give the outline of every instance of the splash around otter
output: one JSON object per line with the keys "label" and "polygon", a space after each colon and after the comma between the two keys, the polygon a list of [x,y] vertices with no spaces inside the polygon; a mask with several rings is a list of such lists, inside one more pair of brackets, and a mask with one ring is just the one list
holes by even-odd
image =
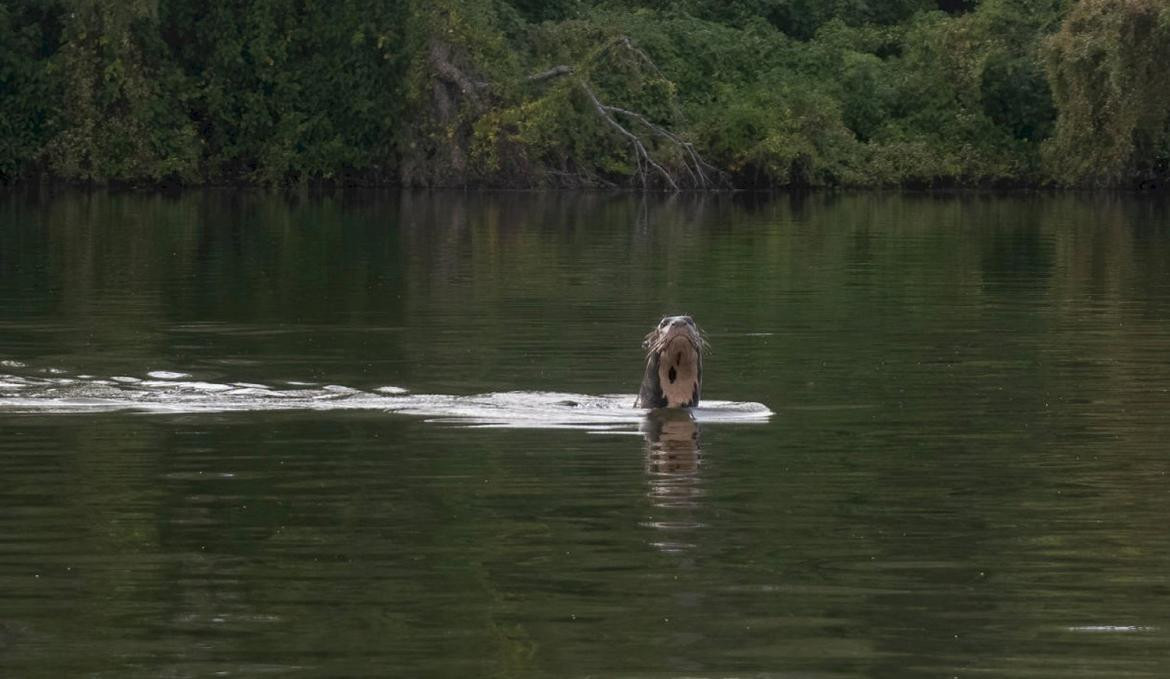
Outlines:
{"label": "splash around otter", "polygon": [[702,351],[706,344],[697,326],[691,316],[665,316],[646,337],[642,346],[648,351],[644,375],[635,407],[652,408],[677,408],[694,407],[699,404],[702,384]]}

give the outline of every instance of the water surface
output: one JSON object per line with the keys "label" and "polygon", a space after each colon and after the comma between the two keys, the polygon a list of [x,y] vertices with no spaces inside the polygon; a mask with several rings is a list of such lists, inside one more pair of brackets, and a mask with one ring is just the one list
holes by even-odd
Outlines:
{"label": "water surface", "polygon": [[[313,197],[206,191],[176,195],[11,193],[0,198],[0,667],[5,676],[911,676],[1163,676],[1170,663],[1170,459],[1170,211],[1163,202],[1112,195],[819,195],[810,197],[645,199],[629,196],[338,193]],[[713,345],[705,363],[704,408],[696,419],[646,421],[630,405],[641,375],[640,339],[661,314],[687,312],[699,319]]]}

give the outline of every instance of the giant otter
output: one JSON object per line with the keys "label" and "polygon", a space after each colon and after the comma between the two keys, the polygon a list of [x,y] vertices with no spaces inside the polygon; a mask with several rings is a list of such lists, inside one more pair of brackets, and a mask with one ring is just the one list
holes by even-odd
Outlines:
{"label": "giant otter", "polygon": [[702,379],[702,351],[706,344],[694,320],[689,316],[673,316],[663,318],[655,329],[646,336],[643,346],[648,351],[644,377],[634,407],[655,408],[665,408],[694,407],[699,405]]}

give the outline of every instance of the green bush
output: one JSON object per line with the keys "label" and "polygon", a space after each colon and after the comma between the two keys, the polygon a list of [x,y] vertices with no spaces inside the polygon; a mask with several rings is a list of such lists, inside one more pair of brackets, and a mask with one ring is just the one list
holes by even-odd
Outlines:
{"label": "green bush", "polygon": [[156,7],[147,0],[108,3],[97,0],[78,0],[72,3],[64,25],[61,50],[52,57],[49,67],[63,93],[59,111],[60,129],[47,146],[50,165],[55,174],[70,180],[92,182],[190,181],[196,177],[199,149],[198,135],[183,106],[188,83],[171,62],[158,59],[159,45]]}
{"label": "green bush", "polygon": [[1170,109],[1162,95],[1170,85],[1170,12],[1161,0],[828,0],[372,0],[256,0],[232,4],[213,0],[10,0],[0,5],[0,182],[39,174],[77,182],[281,184],[319,182],[425,185],[678,187],[955,185],[1056,183],[1114,185],[1166,175],[1170,160]]}
{"label": "green bush", "polygon": [[8,2],[0,5],[0,182],[12,181],[28,174],[38,165],[48,140],[53,136],[56,110],[54,103],[62,100],[56,82],[48,71],[48,59],[55,51],[59,38],[62,8],[48,3],[32,2]]}
{"label": "green bush", "polygon": [[1046,148],[1051,173],[1060,181],[1071,183],[1115,184],[1134,177],[1165,176],[1170,154],[1170,109],[1166,94],[1170,88],[1170,7],[1159,0],[1082,0],[1074,6],[1060,28],[1046,43],[1045,63],[1059,113],[1053,138]]}

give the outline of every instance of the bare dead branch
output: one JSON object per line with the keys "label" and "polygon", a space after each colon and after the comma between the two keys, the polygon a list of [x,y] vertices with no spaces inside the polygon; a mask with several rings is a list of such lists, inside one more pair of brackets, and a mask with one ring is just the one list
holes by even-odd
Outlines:
{"label": "bare dead branch", "polygon": [[525,82],[541,82],[546,80],[573,73],[572,67],[565,65],[558,65],[543,71],[530,75],[525,78]]}
{"label": "bare dead branch", "polygon": [[631,52],[640,58],[660,79],[667,80],[660,70],[650,57],[642,50],[634,45],[631,39],[627,36],[623,35],[618,42],[625,47]]}
{"label": "bare dead branch", "polygon": [[[664,128],[649,121],[646,117],[641,114],[618,107],[610,106],[606,106],[606,109],[612,113],[617,113],[629,117],[642,124],[652,132],[667,139],[685,150],[689,145]],[[684,162],[684,167],[691,176],[693,182],[696,186],[700,186],[706,183],[705,180],[700,181],[702,174],[701,167],[698,168],[699,172],[698,176],[689,165]]]}
{"label": "bare dead branch", "polygon": [[615,106],[606,106],[608,111],[626,116],[640,123],[654,133],[665,138],[686,152],[693,164],[693,168],[685,163],[683,163],[697,186],[706,188],[713,183],[706,175],[704,168],[716,174],[722,174],[720,170],[703,160],[694,148],[693,144],[682,139],[665,128],[652,122],[642,114]]}
{"label": "bare dead branch", "polygon": [[479,102],[478,91],[489,86],[487,82],[473,80],[452,62],[449,45],[440,41],[432,41],[427,59],[437,75],[443,80],[457,87],[461,94],[465,95],[473,104],[478,106]]}
{"label": "bare dead branch", "polygon": [[635,150],[635,156],[639,162],[639,171],[644,187],[646,187],[646,171],[640,167],[643,161],[657,171],[676,193],[680,190],[676,180],[667,170],[654,160],[638,136],[631,132],[617,121],[584,80],[579,80],[579,85],[593,104],[599,116],[623,136],[630,140]]}
{"label": "bare dead branch", "polygon": [[[609,126],[630,142],[637,168],[636,175],[643,188],[648,188],[651,171],[659,175],[668,186],[676,192],[680,190],[680,180],[656,160],[644,140],[645,133],[639,134],[618,119],[619,116],[647,130],[649,135],[659,137],[678,149],[682,156],[682,166],[688,176],[691,187],[702,189],[711,188],[726,181],[725,173],[705,161],[692,144],[667,128],[652,121],[642,113],[603,103],[590,85],[590,73],[606,55],[616,50],[625,50],[658,78],[667,80],[652,59],[626,35],[613,37],[576,66],[560,64],[525,77],[523,83],[540,83],[567,75],[577,75],[576,83],[588,98],[598,116]],[[459,83],[453,74],[452,79]]]}
{"label": "bare dead branch", "polygon": [[[723,172],[705,161],[690,142],[684,140],[666,128],[651,121],[644,115],[627,109],[606,105],[608,113],[621,115],[637,122],[653,133],[667,140],[679,148],[684,154],[684,167],[691,176],[695,188],[709,188],[716,184],[716,180],[724,181],[726,176]],[[593,55],[589,60],[595,62],[614,48],[622,47],[652,71],[654,75],[663,80],[668,80],[648,54],[634,44],[630,36],[622,35],[612,40]]]}
{"label": "bare dead branch", "polygon": [[650,57],[642,50],[633,44],[632,40],[626,35],[619,35],[609,40],[590,55],[586,57],[583,63],[595,63],[599,61],[616,47],[623,47],[651,69],[655,75],[663,80],[667,79]]}

